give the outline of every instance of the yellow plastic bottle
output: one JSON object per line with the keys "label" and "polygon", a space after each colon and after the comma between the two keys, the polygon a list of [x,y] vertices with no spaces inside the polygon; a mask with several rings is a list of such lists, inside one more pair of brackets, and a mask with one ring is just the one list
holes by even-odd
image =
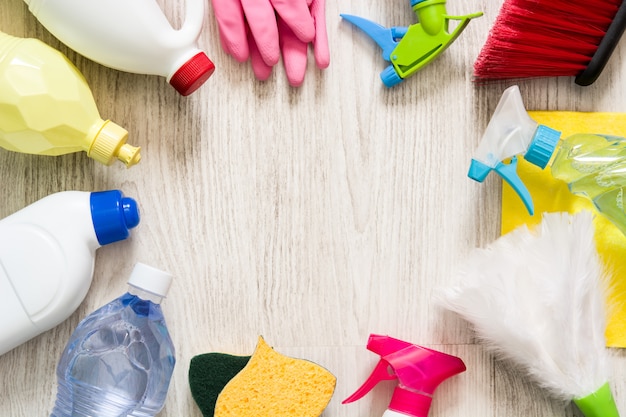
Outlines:
{"label": "yellow plastic bottle", "polygon": [[140,161],[140,148],[126,144],[128,132],[120,126],[108,120],[103,120],[100,116],[91,91],[83,75],[61,52],[36,39],[14,37],[0,31],[0,146],[8,150],[25,153],[54,156],[84,151],[92,158],[108,166],[117,158],[129,167]]}

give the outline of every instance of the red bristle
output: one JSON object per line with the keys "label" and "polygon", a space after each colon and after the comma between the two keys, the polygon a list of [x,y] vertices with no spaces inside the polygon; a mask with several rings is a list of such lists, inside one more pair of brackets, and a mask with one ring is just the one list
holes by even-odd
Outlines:
{"label": "red bristle", "polygon": [[584,70],[598,47],[623,0],[506,0],[474,65],[474,79],[479,82],[501,79],[560,76],[574,76]]}

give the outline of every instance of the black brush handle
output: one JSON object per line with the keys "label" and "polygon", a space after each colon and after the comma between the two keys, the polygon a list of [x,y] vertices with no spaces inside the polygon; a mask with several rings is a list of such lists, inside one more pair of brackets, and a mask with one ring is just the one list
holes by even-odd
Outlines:
{"label": "black brush handle", "polygon": [[621,37],[626,27],[626,0],[623,0],[615,16],[586,69],[575,77],[575,83],[581,86],[587,86],[592,84],[598,77],[604,68]]}

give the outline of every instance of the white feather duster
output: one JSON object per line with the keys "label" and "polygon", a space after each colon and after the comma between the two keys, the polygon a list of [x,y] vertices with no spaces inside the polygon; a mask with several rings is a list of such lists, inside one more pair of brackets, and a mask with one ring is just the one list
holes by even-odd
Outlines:
{"label": "white feather duster", "polygon": [[605,281],[602,267],[595,245],[591,212],[582,212],[573,216],[566,213],[544,214],[541,224],[533,231],[523,226],[500,238],[487,248],[476,250],[459,276],[460,286],[444,290],[439,301],[445,307],[457,313],[472,324],[480,340],[500,358],[512,361],[523,369],[541,386],[560,399],[575,402],[587,417],[618,417],[618,413],[608,384],[609,368],[609,353],[605,346]]}

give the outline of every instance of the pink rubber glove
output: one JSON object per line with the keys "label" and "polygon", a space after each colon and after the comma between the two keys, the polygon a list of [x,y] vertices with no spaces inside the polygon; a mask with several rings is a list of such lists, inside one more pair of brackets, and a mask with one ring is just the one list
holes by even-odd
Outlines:
{"label": "pink rubber glove", "polygon": [[224,51],[240,62],[245,62],[249,57],[256,77],[261,80],[265,80],[270,76],[273,66],[277,64],[282,50],[283,61],[289,83],[294,87],[302,84],[306,69],[308,43],[313,43],[316,63],[319,68],[326,68],[329,64],[329,52],[325,16],[325,0],[212,0],[214,11],[219,27],[221,43]]}

